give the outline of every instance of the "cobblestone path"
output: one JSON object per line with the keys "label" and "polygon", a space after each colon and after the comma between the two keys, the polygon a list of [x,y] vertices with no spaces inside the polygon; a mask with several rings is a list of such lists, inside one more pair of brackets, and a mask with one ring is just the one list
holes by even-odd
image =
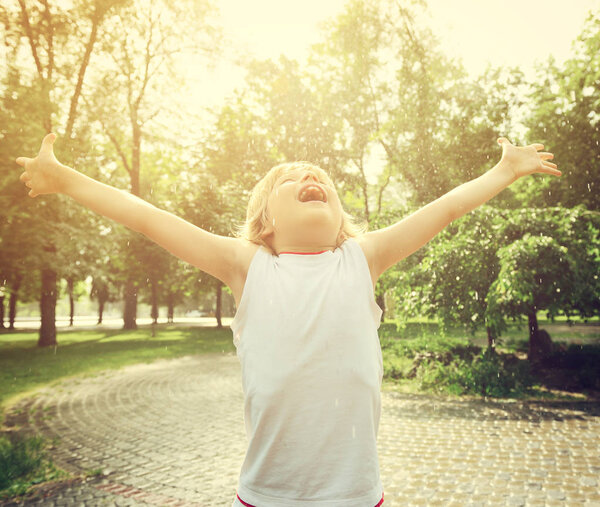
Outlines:
{"label": "cobblestone path", "polygon": [[[158,362],[103,373],[98,376],[69,380],[18,405],[13,422],[57,440],[52,455],[59,466],[77,473],[100,469],[103,474],[59,488],[50,497],[36,501],[44,505],[109,506],[134,505],[231,506],[246,445],[240,365],[235,354],[213,354]],[[600,506],[600,405],[588,403],[500,403],[477,401],[453,401],[426,396],[405,395],[384,390],[378,445],[386,506],[424,505],[455,506],[475,505]]]}

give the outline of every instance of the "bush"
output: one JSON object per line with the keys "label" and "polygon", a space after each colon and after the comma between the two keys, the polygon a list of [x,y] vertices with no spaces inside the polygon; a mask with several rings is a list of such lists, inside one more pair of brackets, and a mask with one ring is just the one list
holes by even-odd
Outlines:
{"label": "bush", "polygon": [[28,437],[15,436],[11,439],[4,437],[0,437],[0,499],[4,499],[25,493],[30,486],[62,475],[52,464],[45,451],[45,443],[43,438],[38,436]]}
{"label": "bush", "polygon": [[467,344],[464,339],[436,336],[424,336],[413,339],[397,339],[386,337],[379,337],[384,359],[384,376],[389,379],[414,379],[419,385],[420,389],[457,395],[467,394],[494,397],[503,397],[519,395],[533,385],[533,379],[529,372],[529,365],[513,355],[499,356],[495,351]]}
{"label": "bush", "polygon": [[567,347],[563,345],[559,345],[552,355],[546,360],[544,366],[551,369],[561,369],[572,370],[573,379],[583,388],[600,389],[600,346],[592,344],[584,345],[572,344]]}
{"label": "bush", "polygon": [[513,360],[510,356],[504,361],[493,349],[488,349],[471,361],[459,358],[447,365],[430,363],[418,371],[417,378],[423,387],[436,390],[443,390],[452,394],[471,394],[492,397],[505,397],[517,395],[525,391],[533,384],[533,380],[529,373],[529,369],[526,363]]}

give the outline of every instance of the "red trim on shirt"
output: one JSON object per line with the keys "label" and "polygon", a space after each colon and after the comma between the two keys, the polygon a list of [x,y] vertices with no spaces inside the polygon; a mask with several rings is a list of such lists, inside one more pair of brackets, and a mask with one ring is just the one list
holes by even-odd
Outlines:
{"label": "red trim on shirt", "polygon": [[[244,506],[249,507],[256,507],[252,505],[245,502],[236,494],[236,495],[238,499]],[[375,507],[380,507],[384,502],[384,492],[382,492],[382,497],[380,501]]]}
{"label": "red trim on shirt", "polygon": [[289,254],[308,255],[312,255],[319,254],[329,251],[327,250],[323,250],[325,251],[315,252],[280,252],[280,256],[282,254]]}
{"label": "red trim on shirt", "polygon": [[244,506],[249,507],[256,507],[243,501],[239,496],[240,495],[236,495],[238,499]]}

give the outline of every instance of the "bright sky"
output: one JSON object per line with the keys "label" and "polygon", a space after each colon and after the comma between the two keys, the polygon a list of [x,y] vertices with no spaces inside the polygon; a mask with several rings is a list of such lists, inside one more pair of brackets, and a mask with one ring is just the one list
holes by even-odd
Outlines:
{"label": "bright sky", "polygon": [[[534,62],[545,60],[552,53],[560,63],[569,57],[572,42],[580,32],[589,10],[600,10],[600,0],[504,0],[500,2],[488,0],[426,0],[431,14],[425,20],[440,39],[445,52],[450,56],[462,59],[467,70],[473,77],[483,72],[488,61],[496,66],[520,65],[528,77],[533,77]],[[227,38],[235,45],[261,58],[277,59],[281,53],[303,61],[311,44],[320,40],[318,24],[343,10],[345,0],[306,0],[300,1],[280,0],[215,0],[221,12],[221,21]],[[228,64],[222,62],[211,75],[200,79],[201,84],[208,86],[205,100],[214,104],[221,102],[225,96],[242,83],[243,74]]]}

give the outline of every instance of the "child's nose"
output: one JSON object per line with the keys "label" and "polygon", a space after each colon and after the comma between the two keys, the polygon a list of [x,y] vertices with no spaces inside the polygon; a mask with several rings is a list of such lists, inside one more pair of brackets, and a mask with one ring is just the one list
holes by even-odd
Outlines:
{"label": "child's nose", "polygon": [[318,176],[314,173],[312,172],[308,172],[306,173],[305,173],[301,180],[303,182],[307,180],[308,178],[312,178],[314,181],[318,182],[319,180]]}

